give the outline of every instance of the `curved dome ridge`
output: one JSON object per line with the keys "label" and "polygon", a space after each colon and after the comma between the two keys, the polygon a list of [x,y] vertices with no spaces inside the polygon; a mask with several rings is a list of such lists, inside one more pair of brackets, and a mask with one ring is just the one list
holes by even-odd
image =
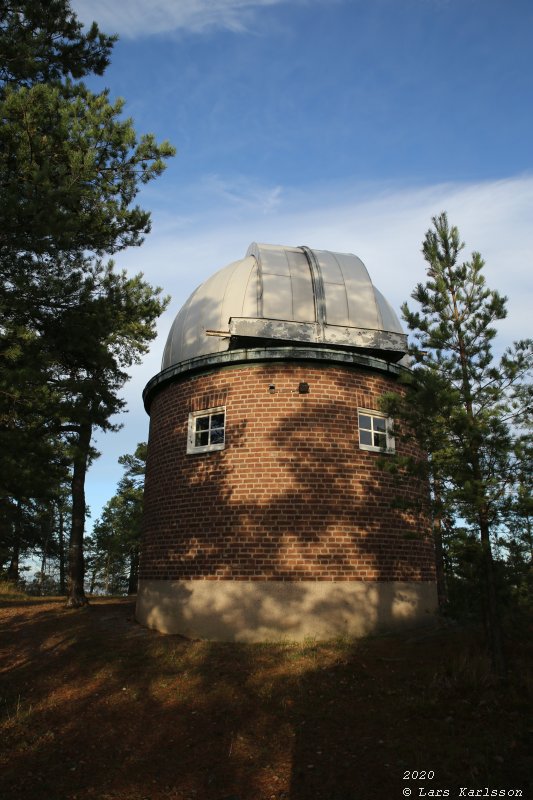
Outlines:
{"label": "curved dome ridge", "polygon": [[364,263],[354,254],[252,242],[244,258],[233,262],[214,273],[192,293],[175,318],[164,351],[162,369],[199,357],[249,345],[250,341],[268,341],[278,346],[302,343],[353,350],[378,351],[379,356],[396,361],[406,353],[406,337],[396,314],[378,289],[374,287]]}

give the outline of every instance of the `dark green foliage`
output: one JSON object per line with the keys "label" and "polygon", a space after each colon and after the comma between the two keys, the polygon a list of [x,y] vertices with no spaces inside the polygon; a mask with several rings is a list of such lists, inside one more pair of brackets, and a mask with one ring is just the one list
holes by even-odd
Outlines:
{"label": "dark green foliage", "polygon": [[101,75],[109,63],[111,50],[116,38],[101,33],[94,21],[87,33],[82,32],[82,26],[73,13],[67,0],[0,0],[0,82],[25,86],[41,83],[55,82],[69,76],[77,79],[92,73]]}
{"label": "dark green foliage", "polygon": [[141,275],[130,278],[102,260],[106,255],[140,243],[150,228],[150,214],[134,204],[140,186],[163,172],[165,159],[175,152],[168,143],[158,144],[152,135],[137,136],[131,120],[122,118],[123,101],[110,102],[108,92],[93,94],[79,79],[92,73],[101,74],[107,66],[115,37],[104,36],[95,24],[86,32],[65,0],[0,2],[0,501],[0,525],[13,535],[13,509],[56,498],[68,468],[72,489],[72,517],[70,529],[70,577],[73,603],[83,602],[83,532],[86,512],[84,494],[85,473],[96,452],[90,447],[93,429],[114,430],[110,418],[125,406],[120,394],[130,365],[138,361],[155,334],[155,321],[167,302]]}
{"label": "dark green foliage", "polygon": [[499,553],[505,566],[505,574],[507,591],[506,602],[513,610],[523,614],[531,611],[533,607],[533,446],[530,436],[521,436],[515,444],[511,459],[512,468],[508,481],[508,489],[502,511],[498,542]]}
{"label": "dark green foliage", "polygon": [[141,185],[163,172],[165,159],[174,152],[166,142],[159,146],[151,134],[137,138],[131,119],[121,119],[123,100],[110,103],[107,91],[95,95],[82,84],[67,83],[58,85],[42,84],[19,88],[5,87],[0,105],[0,175],[2,187],[0,202],[0,251],[8,279],[17,278],[22,259],[29,283],[39,286],[44,273],[52,271],[58,252],[78,256],[84,252],[109,253],[140,243],[150,228],[149,213],[132,204]]}
{"label": "dark green foliage", "polygon": [[406,403],[396,397],[384,398],[384,408],[401,421],[396,435],[416,436],[429,458],[424,462],[396,461],[395,466],[430,478],[430,510],[433,518],[437,549],[442,545],[452,606],[471,612],[482,606],[495,670],[502,673],[503,667],[498,605],[504,594],[505,568],[492,557],[495,540],[502,526],[507,526],[507,539],[516,542],[517,528],[508,524],[524,507],[520,499],[525,493],[517,490],[518,442],[530,448],[531,404],[530,378],[533,362],[533,344],[531,340],[517,341],[497,362],[491,350],[496,333],[495,323],[506,316],[505,298],[486,287],[481,256],[475,252],[469,261],[461,262],[459,258],[463,245],[456,227],[449,224],[445,213],[433,219],[433,228],[427,232],[422,249],[427,265],[427,283],[417,285],[412,295],[421,310],[412,311],[406,303],[402,309],[404,318],[414,335],[412,374],[409,381],[413,387]]}
{"label": "dark green foliage", "polygon": [[92,540],[89,545],[91,554],[88,569],[92,590],[99,590],[107,594],[130,594],[136,592],[143,503],[144,478],[147,447],[146,443],[139,443],[134,454],[121,456],[118,461],[125,469],[124,474],[118,485],[116,493],[105,506],[101,517],[94,525]]}

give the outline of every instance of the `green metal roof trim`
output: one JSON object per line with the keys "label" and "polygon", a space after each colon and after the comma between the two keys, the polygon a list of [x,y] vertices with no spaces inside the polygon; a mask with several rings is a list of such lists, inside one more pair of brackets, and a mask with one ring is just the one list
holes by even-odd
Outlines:
{"label": "green metal roof trim", "polygon": [[405,366],[372,356],[359,353],[320,347],[304,347],[300,345],[288,347],[260,347],[236,349],[196,357],[165,368],[150,380],[143,391],[143,398],[145,409],[149,413],[152,400],[155,394],[169,383],[199,372],[206,372],[216,369],[235,366],[246,363],[271,363],[275,361],[291,362],[300,361],[317,362],[365,368],[396,376],[407,370]]}

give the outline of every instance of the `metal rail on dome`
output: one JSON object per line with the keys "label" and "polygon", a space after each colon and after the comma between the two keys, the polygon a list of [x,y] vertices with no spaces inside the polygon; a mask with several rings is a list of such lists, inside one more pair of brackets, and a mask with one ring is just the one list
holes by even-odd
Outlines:
{"label": "metal rail on dome", "polygon": [[[313,251],[309,247],[301,245],[300,248],[305,255],[310,268],[315,306],[315,319],[322,332],[327,322],[326,307],[326,301],[324,285],[321,269]],[[322,335],[321,340],[325,339]]]}

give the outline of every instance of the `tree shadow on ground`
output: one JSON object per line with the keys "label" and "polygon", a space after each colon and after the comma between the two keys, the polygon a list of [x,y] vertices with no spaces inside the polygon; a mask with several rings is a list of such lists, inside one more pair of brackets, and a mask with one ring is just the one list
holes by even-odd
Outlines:
{"label": "tree shadow on ground", "polygon": [[[527,786],[529,758],[524,717],[525,685],[505,691],[491,684],[475,644],[478,633],[435,630],[410,635],[321,643],[247,645],[192,641],[146,631],[135,624],[129,601],[98,601],[81,612],[66,611],[57,603],[45,603],[36,615],[34,606],[17,608],[17,627],[11,628],[7,614],[1,616],[3,744],[0,784],[2,797],[23,797],[27,800],[246,800],[373,800],[400,795],[404,770],[434,769],[441,786]],[[526,645],[514,666],[517,674],[526,673]]]}

